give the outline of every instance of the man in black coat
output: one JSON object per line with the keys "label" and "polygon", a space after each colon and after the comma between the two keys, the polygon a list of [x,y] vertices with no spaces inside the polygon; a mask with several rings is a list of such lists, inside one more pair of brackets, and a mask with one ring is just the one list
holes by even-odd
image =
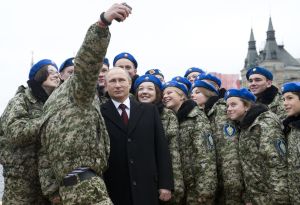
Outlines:
{"label": "man in black coat", "polygon": [[131,79],[127,72],[121,68],[113,68],[106,74],[106,87],[111,99],[107,102],[101,105],[101,112],[104,118],[110,139],[111,149],[109,160],[109,169],[103,174],[109,195],[115,205],[157,205],[159,200],[168,201],[171,197],[171,191],[173,188],[173,179],[170,155],[163,129],[157,108],[153,105],[139,103],[133,99],[129,99],[129,92],[131,84]]}

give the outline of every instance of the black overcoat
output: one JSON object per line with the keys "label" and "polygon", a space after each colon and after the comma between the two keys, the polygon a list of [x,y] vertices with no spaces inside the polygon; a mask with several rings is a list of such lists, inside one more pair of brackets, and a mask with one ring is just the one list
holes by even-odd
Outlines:
{"label": "black overcoat", "polygon": [[109,161],[109,168],[104,174],[104,178],[108,191],[110,197],[115,205],[158,205],[158,189],[162,188],[172,190],[173,188],[173,179],[170,155],[158,111],[155,105],[140,103],[130,98],[130,114],[128,126],[124,124],[119,113],[111,100],[101,106],[101,112],[104,118],[107,129],[109,134],[111,147]]}

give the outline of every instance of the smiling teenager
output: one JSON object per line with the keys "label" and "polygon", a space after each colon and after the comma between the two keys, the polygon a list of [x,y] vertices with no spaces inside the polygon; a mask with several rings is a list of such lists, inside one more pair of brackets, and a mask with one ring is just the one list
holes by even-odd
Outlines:
{"label": "smiling teenager", "polygon": [[286,151],[284,137],[283,133],[281,129],[281,124],[279,118],[264,105],[260,104],[255,104],[256,97],[249,91],[245,88],[240,89],[229,89],[224,96],[227,104],[227,112],[228,118],[236,122],[237,122],[240,132],[238,138],[238,149],[242,170],[245,188],[244,199],[246,204],[288,204],[288,198],[287,177],[286,173],[287,169],[286,162]]}
{"label": "smiling teenager", "polygon": [[20,86],[16,95],[9,102],[1,118],[1,123],[4,134],[1,140],[2,147],[1,148],[1,159],[0,161],[4,168],[4,174],[5,186],[3,198],[3,204],[25,204],[42,205],[50,203],[50,202],[46,200],[42,194],[38,173],[38,154],[37,149],[40,136],[39,132],[43,121],[43,105],[54,90],[60,83],[59,75],[57,69],[58,69],[55,63],[48,59],[42,59],[31,67],[29,74],[28,87]]}
{"label": "smiling teenager", "polygon": [[184,180],[185,192],[184,204],[188,204],[192,205],[201,203],[202,204],[213,204],[217,182],[214,138],[212,134],[209,121],[205,114],[197,105],[193,100],[189,100],[187,87],[182,83],[175,81],[171,81],[164,84],[163,97],[163,102],[166,107],[172,110],[176,113],[179,123],[179,148],[181,157],[183,177]]}
{"label": "smiling teenager", "polygon": [[183,179],[183,175],[181,165],[178,138],[178,131],[179,127],[177,118],[175,112],[167,108],[163,107],[162,100],[162,85],[161,80],[156,77],[152,74],[147,74],[142,76],[137,79],[134,86],[136,99],[140,102],[147,103],[151,103],[156,105],[159,111],[161,119],[164,128],[166,139],[167,137],[172,163],[174,182],[174,190],[172,194],[173,195],[169,203],[170,204],[179,204],[183,197],[184,190]]}
{"label": "smiling teenager", "polygon": [[300,174],[299,170],[300,162],[300,138],[299,140],[300,132],[300,82],[291,82],[283,85],[282,90],[283,95],[284,99],[284,105],[287,114],[287,118],[283,122],[285,129],[284,129],[286,137],[288,144],[287,143],[288,150],[287,154],[288,162],[288,177],[289,191],[290,199],[292,204],[300,204],[300,186],[299,188]]}

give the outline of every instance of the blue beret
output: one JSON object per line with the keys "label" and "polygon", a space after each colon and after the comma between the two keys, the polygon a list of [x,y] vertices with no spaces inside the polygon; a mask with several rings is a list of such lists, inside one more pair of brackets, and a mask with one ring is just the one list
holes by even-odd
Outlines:
{"label": "blue beret", "polygon": [[190,91],[196,87],[201,87],[209,90],[216,93],[218,96],[219,94],[219,93],[217,89],[211,84],[204,81],[198,80],[196,80],[193,84],[193,85]]}
{"label": "blue beret", "polygon": [[72,66],[74,66],[74,57],[73,57],[66,59],[61,65],[59,69],[59,72],[63,72],[61,71],[67,67]]}
{"label": "blue beret", "polygon": [[300,92],[300,82],[288,82],[290,83],[285,83],[282,87],[282,94],[286,93],[287,92]]}
{"label": "blue beret", "polygon": [[255,95],[251,93],[248,89],[244,88],[240,89],[229,89],[225,94],[224,99],[226,100],[231,97],[237,97],[242,98],[249,101],[255,102],[256,100],[256,99]]}
{"label": "blue beret", "polygon": [[175,87],[179,89],[187,96],[188,96],[188,90],[184,84],[177,81],[170,81],[166,83],[163,85],[163,90],[169,87]]}
{"label": "blue beret", "polygon": [[126,52],[123,52],[121,53],[116,56],[115,57],[113,61],[113,65],[115,66],[116,62],[120,59],[124,58],[130,60],[134,65],[136,69],[138,66],[138,64],[136,60],[131,54]]}
{"label": "blue beret", "polygon": [[221,86],[221,80],[215,76],[211,74],[207,74],[203,73],[199,75],[198,75],[196,79],[197,80],[209,80],[215,82],[220,88]]}
{"label": "blue beret", "polygon": [[261,67],[253,67],[255,68],[251,68],[247,71],[246,76],[247,80],[249,80],[249,77],[253,74],[259,74],[265,76],[267,79],[272,80],[273,80],[273,76],[271,72],[265,68]]}
{"label": "blue beret", "polygon": [[109,67],[110,66],[109,61],[109,59],[108,58],[104,58],[103,63],[104,64],[108,66]]}
{"label": "blue beret", "polygon": [[141,76],[136,79],[134,84],[134,88],[135,92],[136,90],[139,86],[141,84],[144,82],[151,82],[155,85],[158,86],[159,89],[162,90],[162,84],[160,80],[156,77],[152,75],[148,74]]}
{"label": "blue beret", "polygon": [[163,78],[164,76],[162,73],[159,69],[152,69],[148,70],[145,74],[157,75],[161,75]]}
{"label": "blue beret", "polygon": [[189,68],[186,72],[184,76],[185,77],[187,77],[190,73],[195,72],[201,73],[205,73],[202,69],[195,67],[191,67],[193,68]]}
{"label": "blue beret", "polygon": [[51,60],[47,59],[42,59],[44,60],[41,60],[34,64],[31,68],[29,74],[29,80],[35,79],[34,78],[35,74],[43,67],[47,65],[51,65],[55,67],[58,71],[58,68],[56,64]]}
{"label": "blue beret", "polygon": [[186,78],[179,76],[175,76],[177,77],[174,77],[170,80],[172,81],[176,81],[182,83],[186,85],[188,90],[190,89],[192,85],[190,81],[189,82]]}

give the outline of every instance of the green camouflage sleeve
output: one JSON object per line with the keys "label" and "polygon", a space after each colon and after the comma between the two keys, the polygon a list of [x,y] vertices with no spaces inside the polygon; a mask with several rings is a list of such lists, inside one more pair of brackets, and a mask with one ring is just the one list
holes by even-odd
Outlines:
{"label": "green camouflage sleeve", "polygon": [[163,113],[164,113],[161,118],[162,122],[168,142],[172,163],[174,182],[174,195],[171,200],[175,203],[178,204],[182,198],[184,193],[184,185],[182,172],[181,159],[179,149],[179,144],[178,140],[179,134],[179,127],[177,118],[174,112],[165,108]]}
{"label": "green camouflage sleeve", "polygon": [[54,174],[51,168],[51,162],[47,157],[47,153],[45,149],[46,148],[42,146],[39,151],[39,165],[38,170],[39,174],[39,178],[43,195],[44,195],[50,199],[53,198],[51,197],[58,194],[59,187],[59,185],[57,182]]}
{"label": "green camouflage sleeve", "polygon": [[200,197],[208,198],[212,198],[215,192],[217,183],[216,166],[216,160],[214,140],[212,134],[210,124],[207,118],[203,112],[198,115],[195,125],[194,130],[192,134],[193,147],[193,151],[196,155],[195,159],[196,167],[198,167],[198,171],[195,173],[197,181],[196,180],[197,191]]}
{"label": "green camouflage sleeve", "polygon": [[279,127],[272,127],[268,126],[269,130],[263,127],[261,129],[261,142],[260,147],[264,156],[266,156],[266,163],[268,167],[269,171],[270,180],[269,181],[271,188],[270,192],[271,196],[270,198],[273,200],[273,204],[286,204],[288,201],[287,173],[286,155],[286,151],[284,139],[283,134]]}
{"label": "green camouflage sleeve", "polygon": [[35,142],[39,133],[40,127],[42,123],[42,117],[36,115],[32,116],[29,112],[30,112],[28,106],[25,101],[25,94],[18,94],[10,101],[2,116],[4,136],[6,137],[6,141],[11,145],[16,146],[26,146]]}
{"label": "green camouflage sleeve", "polygon": [[281,121],[285,119],[287,117],[285,109],[283,103],[284,102],[283,98],[281,94],[277,94],[272,103],[270,103],[268,107],[269,107],[271,111],[277,115]]}
{"label": "green camouflage sleeve", "polygon": [[[110,33],[108,28],[100,28],[96,22],[88,30],[83,43],[77,54],[75,58],[75,63],[74,78],[72,82],[74,83],[73,95],[78,104],[89,104],[93,101],[96,91],[96,84],[98,76],[104,57],[105,57],[110,38]],[[100,58],[94,58],[98,56]]]}

